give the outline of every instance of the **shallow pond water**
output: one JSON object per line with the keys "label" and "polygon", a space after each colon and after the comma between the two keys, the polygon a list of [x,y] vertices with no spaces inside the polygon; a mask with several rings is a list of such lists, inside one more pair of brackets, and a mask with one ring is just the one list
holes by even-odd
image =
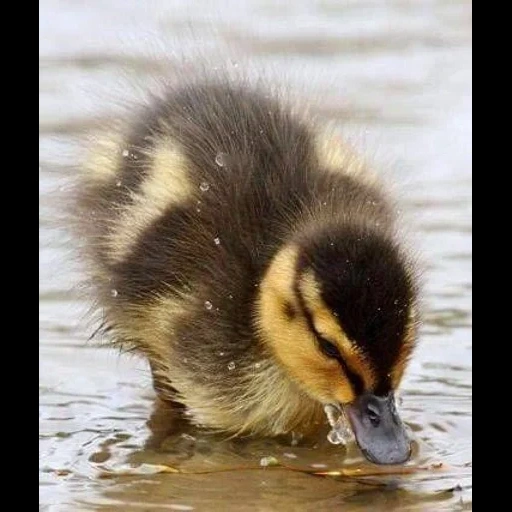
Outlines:
{"label": "shallow pond water", "polygon": [[[66,2],[43,0],[40,6],[40,510],[205,510],[209,511],[368,510],[470,510],[472,495],[471,182],[471,3],[467,1],[298,1],[291,3],[252,0],[244,2],[97,0]],[[392,174],[402,192],[404,210],[410,218],[415,241],[425,262],[425,319],[419,347],[401,391],[403,416],[416,437],[415,463],[431,468],[418,474],[363,478],[321,477],[281,468],[257,466],[273,457],[287,466],[320,470],[361,467],[362,461],[356,450],[329,445],[324,438],[308,443],[298,436],[277,440],[226,440],[187,428],[169,436],[158,435],[159,415],[148,425],[154,398],[146,363],[86,341],[91,332],[84,317],[88,308],[73,289],[78,277],[68,262],[70,243],[52,224],[53,193],[74,167],[73,141],[90,128],[92,116],[109,116],[111,96],[124,97],[123,77],[136,76],[139,84],[164,68],[163,54],[198,47],[205,53],[220,43],[258,64],[293,77],[299,87],[314,90],[316,110],[335,118],[342,130]],[[207,474],[144,474],[145,464],[165,464],[188,471],[215,471]],[[128,465],[139,468],[139,475],[115,474]],[[214,472],[225,467],[240,468],[236,471]],[[215,57],[211,66],[227,64]]]}

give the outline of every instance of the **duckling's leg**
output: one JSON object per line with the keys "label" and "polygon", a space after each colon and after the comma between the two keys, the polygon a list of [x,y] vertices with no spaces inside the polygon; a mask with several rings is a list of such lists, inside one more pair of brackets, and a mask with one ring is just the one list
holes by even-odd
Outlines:
{"label": "duckling's leg", "polygon": [[189,424],[185,416],[185,406],[172,398],[177,395],[176,389],[171,386],[167,380],[161,377],[162,373],[159,369],[158,365],[155,361],[149,360],[153,383],[153,387],[157,396],[153,404],[152,414],[146,424],[152,433],[146,442],[146,448],[159,448],[163,441],[170,436],[185,430]]}
{"label": "duckling's leg", "polygon": [[154,449],[158,449],[168,437],[186,430],[188,423],[183,415],[183,406],[174,402],[162,400],[158,395],[153,404],[151,415],[147,422],[147,425],[150,431],[150,435],[145,443],[146,448]]}
{"label": "duckling's leg", "polygon": [[152,374],[153,388],[156,393],[159,400],[177,409],[184,410],[184,406],[173,398],[177,395],[177,390],[170,384],[168,380],[162,377],[162,371],[160,371],[157,363],[153,360],[149,360],[150,369]]}

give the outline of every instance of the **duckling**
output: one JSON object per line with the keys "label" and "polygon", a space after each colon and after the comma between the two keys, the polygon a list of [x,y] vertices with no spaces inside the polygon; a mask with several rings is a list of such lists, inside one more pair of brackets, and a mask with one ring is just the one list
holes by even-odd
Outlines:
{"label": "duckling", "polygon": [[165,94],[148,102],[118,133],[100,140],[83,168],[76,197],[80,237],[84,244],[90,280],[106,334],[117,345],[140,354],[148,360],[157,397],[185,409],[192,423],[231,435],[275,436],[294,431],[315,432],[325,425],[324,406],[330,404],[346,412],[358,444],[367,459],[378,464],[402,463],[409,459],[412,446],[395,406],[395,394],[416,343],[418,280],[414,264],[398,234],[395,204],[366,163],[326,128],[272,92],[226,80],[204,78],[169,87]]}

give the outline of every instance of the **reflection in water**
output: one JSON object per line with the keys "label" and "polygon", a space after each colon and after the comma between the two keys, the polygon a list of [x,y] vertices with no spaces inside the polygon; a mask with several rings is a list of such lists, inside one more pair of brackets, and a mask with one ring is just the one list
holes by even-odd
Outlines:
{"label": "reflection in water", "polygon": [[[253,1],[227,9],[219,1],[213,13],[206,1],[196,10],[165,1],[154,14],[137,2],[96,2],[64,4],[47,0],[41,4],[40,155],[40,499],[41,507],[56,505],[58,510],[285,510],[450,510],[471,508],[472,459],[471,290],[471,196],[469,140],[470,111],[470,2],[439,3],[299,1],[282,10],[275,2]],[[70,143],[93,125],[92,116],[107,119],[110,109],[89,91],[118,89],[120,69],[132,69],[141,80],[167,67],[143,30],[172,31],[177,51],[186,43],[188,21],[198,30],[202,46],[207,47],[215,39],[202,30],[221,11],[217,37],[261,64],[296,75],[299,88],[314,79],[316,112],[334,117],[348,136],[384,163],[404,188],[403,207],[419,228],[414,240],[425,256],[425,313],[420,345],[402,389],[402,413],[415,437],[414,463],[426,466],[443,462],[440,470],[400,476],[356,478],[319,477],[259,464],[270,457],[290,467],[326,469],[364,465],[356,448],[329,445],[324,435],[316,439],[301,438],[300,433],[274,440],[224,439],[181,424],[169,411],[155,405],[146,363],[85,342],[91,331],[83,319],[85,307],[76,291],[70,290],[77,274],[63,264],[69,252],[66,240],[53,227],[50,210],[60,177],[70,174],[75,163]],[[190,471],[249,466],[257,469],[198,475],[170,474],[99,475],[106,469],[116,470],[127,465],[164,464]]]}

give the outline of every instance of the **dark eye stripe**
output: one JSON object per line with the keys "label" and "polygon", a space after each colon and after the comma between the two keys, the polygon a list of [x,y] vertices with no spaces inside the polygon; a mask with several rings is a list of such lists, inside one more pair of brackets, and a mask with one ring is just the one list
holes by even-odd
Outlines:
{"label": "dark eye stripe", "polygon": [[320,348],[324,354],[336,360],[340,365],[343,371],[353,388],[356,395],[363,393],[365,389],[364,382],[360,375],[354,372],[350,369],[336,346],[332,343],[321,336],[316,330],[311,319],[310,328],[315,334],[319,343]]}
{"label": "dark eye stripe", "polygon": [[329,341],[321,336],[317,336],[320,350],[328,357],[335,359],[341,358],[341,354],[335,344]]}
{"label": "dark eye stripe", "polygon": [[[297,278],[294,284],[294,291],[297,298],[299,306],[305,318],[309,328],[315,335],[319,343],[320,348],[326,355],[335,359],[340,365],[349,382],[353,388],[354,394],[358,395],[362,394],[365,390],[364,382],[361,376],[351,370],[339,352],[339,350],[332,343],[321,336],[314,326],[312,315],[308,309],[300,292]],[[322,339],[325,347],[326,343],[334,346],[338,356],[329,355],[322,349]]]}

